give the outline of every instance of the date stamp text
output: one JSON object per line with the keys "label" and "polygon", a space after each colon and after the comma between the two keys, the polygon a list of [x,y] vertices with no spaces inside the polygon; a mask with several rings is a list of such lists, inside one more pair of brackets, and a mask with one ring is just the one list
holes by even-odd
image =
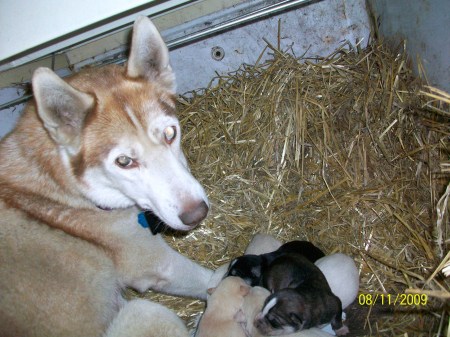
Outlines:
{"label": "date stamp text", "polygon": [[364,306],[384,305],[385,306],[426,306],[428,301],[428,296],[425,294],[407,294],[405,293],[393,294],[376,293],[372,294],[366,293],[362,293],[358,295],[358,301],[359,305]]}

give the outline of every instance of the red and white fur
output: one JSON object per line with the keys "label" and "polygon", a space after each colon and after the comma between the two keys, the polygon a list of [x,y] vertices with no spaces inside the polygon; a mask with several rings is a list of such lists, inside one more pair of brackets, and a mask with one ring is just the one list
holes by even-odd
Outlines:
{"label": "red and white fur", "polygon": [[183,256],[169,247],[160,235],[154,235],[137,223],[137,213],[142,210],[150,210],[171,227],[178,230],[189,230],[202,221],[208,213],[208,202],[204,190],[190,172],[180,144],[181,130],[175,111],[175,84],[167,49],[159,33],[149,19],[143,16],[135,22],[129,61],[126,66],[111,65],[82,72],[64,80],[45,67],[37,69],[32,78],[34,99],[25,110],[15,129],[0,142],[0,305],[0,336],[188,336],[182,321],[165,307],[145,300],[124,301],[120,292],[127,286],[141,292],[150,289],[167,293],[204,299],[212,272]]}

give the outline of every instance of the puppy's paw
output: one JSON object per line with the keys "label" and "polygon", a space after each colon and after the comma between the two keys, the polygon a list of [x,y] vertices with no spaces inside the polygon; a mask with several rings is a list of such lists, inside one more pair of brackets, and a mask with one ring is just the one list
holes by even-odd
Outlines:
{"label": "puppy's paw", "polygon": [[341,336],[345,335],[350,332],[349,331],[348,327],[346,325],[342,325],[342,327],[336,330],[334,330],[334,331],[337,336]]}

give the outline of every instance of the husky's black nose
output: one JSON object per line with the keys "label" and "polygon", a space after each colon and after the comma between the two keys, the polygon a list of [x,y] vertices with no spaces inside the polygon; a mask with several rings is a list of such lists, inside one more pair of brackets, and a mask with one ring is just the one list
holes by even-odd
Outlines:
{"label": "husky's black nose", "polygon": [[207,214],[209,209],[207,204],[203,200],[199,203],[194,204],[191,206],[186,208],[179,216],[180,220],[182,221],[184,225],[193,227],[199,224],[205,218]]}

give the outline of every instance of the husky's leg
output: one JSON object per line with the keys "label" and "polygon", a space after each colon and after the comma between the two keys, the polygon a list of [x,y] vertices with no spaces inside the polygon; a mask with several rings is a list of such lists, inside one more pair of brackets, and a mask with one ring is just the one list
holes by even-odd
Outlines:
{"label": "husky's leg", "polygon": [[126,336],[131,337],[188,337],[189,333],[183,321],[174,313],[162,305],[142,299],[137,299],[126,303],[112,322],[105,333],[104,337],[122,337]]}
{"label": "husky's leg", "polygon": [[208,284],[213,274],[212,270],[205,268],[174,250],[168,245],[160,235],[152,237],[160,243],[162,253],[160,256],[162,264],[159,270],[159,280],[155,287],[155,290],[177,295],[194,297],[206,300]]}
{"label": "husky's leg", "polygon": [[[33,214],[40,219],[69,234],[101,246],[111,257],[117,270],[121,283],[142,292],[150,288],[170,294],[206,299],[206,293],[209,281],[213,272],[203,267],[172,249],[160,235],[152,235],[149,230],[140,226],[137,221],[137,211],[133,208],[121,210],[103,211],[92,209],[74,209],[39,197],[19,198],[11,193],[10,201]],[[2,186],[4,194],[8,191],[6,187]]]}
{"label": "husky's leg", "polygon": [[[127,285],[139,291],[144,291],[150,288],[154,290],[169,294],[206,299],[208,283],[213,273],[211,270],[203,267],[176,251],[168,245],[160,235],[151,235],[148,230],[142,228],[134,227],[135,234],[127,237],[128,244],[122,249],[117,257],[119,258],[116,265],[123,281]],[[128,235],[132,234],[129,229]]]}

